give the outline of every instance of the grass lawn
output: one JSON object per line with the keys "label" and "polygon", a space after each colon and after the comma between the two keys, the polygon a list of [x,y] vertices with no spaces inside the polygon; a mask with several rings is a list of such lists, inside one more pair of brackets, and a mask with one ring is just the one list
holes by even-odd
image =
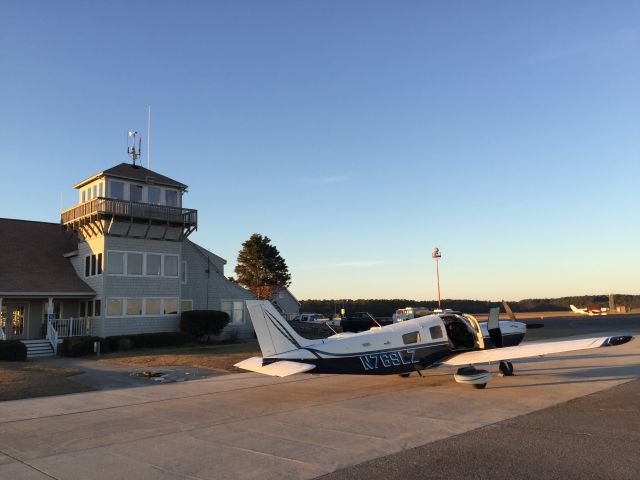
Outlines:
{"label": "grass lawn", "polygon": [[228,373],[235,373],[245,371],[233,367],[234,364],[252,356],[261,355],[257,341],[244,343],[223,345],[212,345],[171,347],[155,349],[142,349],[106,354],[97,362],[102,362],[123,365],[141,367],[179,366],[187,366],[208,369]]}
{"label": "grass lawn", "polygon": [[70,377],[78,373],[77,370],[48,366],[30,362],[2,362],[0,364],[0,401],[14,400],[26,398],[84,392],[94,390],[89,387],[74,381]]}

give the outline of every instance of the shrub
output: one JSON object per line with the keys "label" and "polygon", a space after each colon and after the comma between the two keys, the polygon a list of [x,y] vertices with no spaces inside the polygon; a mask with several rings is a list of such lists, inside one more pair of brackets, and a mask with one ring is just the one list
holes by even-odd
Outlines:
{"label": "shrub", "polygon": [[6,340],[4,341],[0,341],[0,360],[9,361],[26,361],[27,357],[27,347],[23,343],[18,340]]}
{"label": "shrub", "polygon": [[193,310],[191,311],[182,312],[180,324],[181,331],[191,336],[197,341],[205,336],[212,335],[219,335],[230,320],[229,316],[226,312],[210,310]]}
{"label": "shrub", "polygon": [[68,337],[64,338],[60,352],[61,356],[76,357],[94,354],[94,342],[99,341],[101,353],[105,353],[109,351],[109,344],[105,339],[94,336],[80,336],[76,337]]}
{"label": "shrub", "polygon": [[184,333],[176,332],[163,332],[159,333],[149,333],[129,335],[111,336],[105,339],[108,343],[109,347],[109,351],[125,351],[134,348],[152,348],[182,345],[190,341],[190,337]]}

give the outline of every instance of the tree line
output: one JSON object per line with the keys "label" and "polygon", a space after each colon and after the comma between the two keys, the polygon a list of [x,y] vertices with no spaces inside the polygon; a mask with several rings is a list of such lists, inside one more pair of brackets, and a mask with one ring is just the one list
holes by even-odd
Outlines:
{"label": "tree line", "polygon": [[[300,312],[315,312],[330,315],[340,312],[343,307],[347,313],[352,312],[367,311],[375,316],[390,317],[397,309],[411,306],[425,306],[432,310],[437,308],[437,301],[433,300],[398,299],[342,299],[338,300],[326,299],[310,299],[301,301]],[[569,310],[572,304],[580,308],[593,305],[609,307],[609,295],[585,295],[578,296],[551,298],[525,299],[518,301],[507,301],[514,312],[556,311]],[[446,308],[473,314],[487,313],[490,308],[503,305],[501,301],[490,301],[466,299],[442,299],[442,308]],[[640,308],[640,295],[613,294],[615,305],[636,308]]]}

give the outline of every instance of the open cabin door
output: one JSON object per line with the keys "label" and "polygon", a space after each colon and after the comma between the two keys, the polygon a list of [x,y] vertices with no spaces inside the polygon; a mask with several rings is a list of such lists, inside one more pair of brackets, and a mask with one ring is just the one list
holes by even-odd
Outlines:
{"label": "open cabin door", "polygon": [[485,344],[484,339],[480,325],[477,319],[473,315],[469,314],[464,314],[464,316],[471,324],[475,333],[476,339],[477,344],[479,349],[485,349]]}

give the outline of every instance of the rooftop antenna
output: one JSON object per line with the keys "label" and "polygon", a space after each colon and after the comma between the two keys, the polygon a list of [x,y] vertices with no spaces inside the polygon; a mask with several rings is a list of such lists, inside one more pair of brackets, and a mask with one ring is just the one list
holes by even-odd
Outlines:
{"label": "rooftop antenna", "polygon": [[150,152],[150,144],[151,136],[150,132],[151,126],[151,107],[152,106],[148,105],[148,114],[147,135],[147,168],[150,169],[150,161],[151,157]]}
{"label": "rooftop antenna", "polygon": [[[127,151],[130,156],[131,156],[132,160],[133,166],[136,166],[136,161],[140,158],[141,150],[141,140],[142,140],[137,131],[130,130],[127,137],[132,138],[132,142],[131,146],[128,146]],[[138,140],[138,146],[136,151],[136,137]]]}

